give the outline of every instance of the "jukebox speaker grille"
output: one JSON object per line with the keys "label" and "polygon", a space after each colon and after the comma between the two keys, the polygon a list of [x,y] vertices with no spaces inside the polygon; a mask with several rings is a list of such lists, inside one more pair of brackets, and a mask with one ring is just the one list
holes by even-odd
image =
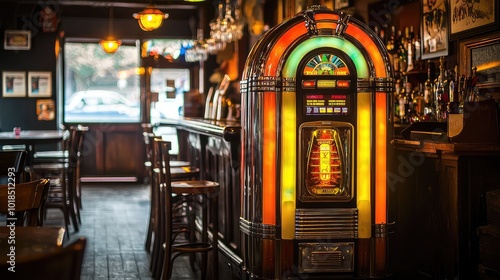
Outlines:
{"label": "jukebox speaker grille", "polygon": [[319,209],[296,209],[296,226],[295,239],[327,238],[337,239],[342,238],[357,238],[358,226],[358,214],[356,208],[323,208]]}
{"label": "jukebox speaker grille", "polygon": [[354,260],[353,256],[354,244],[353,242],[346,242],[344,243],[299,243],[299,249],[300,253],[299,268],[299,273],[330,272],[353,272]]}

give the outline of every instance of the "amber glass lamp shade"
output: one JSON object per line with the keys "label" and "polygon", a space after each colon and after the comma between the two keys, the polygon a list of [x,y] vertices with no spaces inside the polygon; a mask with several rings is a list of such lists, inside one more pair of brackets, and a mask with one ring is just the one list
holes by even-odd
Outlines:
{"label": "amber glass lamp shade", "polygon": [[154,30],[158,28],[162,25],[164,19],[167,19],[169,15],[164,13],[157,9],[153,6],[147,6],[144,10],[138,13],[133,13],[133,17],[138,20],[139,26],[145,31],[150,31]]}
{"label": "amber glass lamp shade", "polygon": [[122,42],[119,40],[115,40],[114,38],[110,37],[109,37],[105,40],[101,40],[99,44],[106,53],[112,54],[116,52],[120,46]]}

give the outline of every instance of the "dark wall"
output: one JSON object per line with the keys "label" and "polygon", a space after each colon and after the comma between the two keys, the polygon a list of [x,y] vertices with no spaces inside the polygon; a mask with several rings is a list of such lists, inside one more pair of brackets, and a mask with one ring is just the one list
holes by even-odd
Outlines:
{"label": "dark wall", "polygon": [[[26,82],[29,71],[48,71],[52,73],[52,96],[43,99],[49,98],[55,100],[55,71],[56,67],[55,46],[56,33],[43,33],[40,28],[35,25],[25,24],[31,21],[30,17],[25,15],[16,15],[13,9],[9,14],[9,8],[3,8],[1,3],[0,6],[1,13],[0,27],[1,37],[3,42],[4,30],[31,30],[31,48],[28,50],[5,50],[2,43],[0,50],[0,71],[21,71],[26,73]],[[10,131],[16,126],[25,129],[57,129],[56,120],[46,121],[38,121],[36,113],[36,102],[38,98],[27,97],[5,98],[1,92],[0,103],[0,131]],[[3,78],[0,81],[1,88],[3,88]]]}
{"label": "dark wall", "polygon": [[[50,71],[52,75],[52,98],[57,106],[58,93],[56,93],[56,63],[55,44],[57,37],[89,39],[97,41],[106,38],[110,32],[110,18],[109,7],[105,6],[98,7],[78,6],[61,6],[56,5],[52,7],[58,14],[59,19],[58,30],[54,32],[44,33],[39,21],[40,11],[45,2],[23,1],[16,3],[1,1],[0,6],[0,35],[3,40],[5,30],[30,30],[32,34],[30,50],[6,50],[0,45],[0,71],[24,71],[27,77],[29,71]],[[114,37],[122,40],[133,39],[162,38],[195,38],[193,34],[198,23],[192,21],[198,17],[198,11],[190,7],[175,11],[170,11],[170,16],[160,29],[150,32],[142,31],[132,16],[133,12],[138,12],[141,8],[115,7],[112,23]],[[39,121],[36,114],[36,98],[21,97],[13,98],[4,98],[0,91],[0,131],[8,131],[18,126],[24,129],[56,129],[59,125],[59,120]],[[0,86],[2,86],[2,80],[0,74]]]}

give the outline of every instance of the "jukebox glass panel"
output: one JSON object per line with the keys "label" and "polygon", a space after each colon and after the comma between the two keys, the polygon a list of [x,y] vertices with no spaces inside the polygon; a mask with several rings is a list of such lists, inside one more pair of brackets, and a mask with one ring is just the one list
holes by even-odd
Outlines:
{"label": "jukebox glass panel", "polygon": [[303,75],[349,75],[349,70],[345,62],[341,58],[334,54],[328,53],[323,53],[316,55],[309,59],[305,66],[303,71]]}
{"label": "jukebox glass panel", "polygon": [[309,122],[301,125],[300,131],[301,153],[302,162],[301,167],[302,180],[299,192],[301,201],[334,201],[339,200],[344,201],[352,199],[352,188],[350,172],[350,165],[353,128],[351,124],[342,122],[328,122],[328,126],[323,122]]}

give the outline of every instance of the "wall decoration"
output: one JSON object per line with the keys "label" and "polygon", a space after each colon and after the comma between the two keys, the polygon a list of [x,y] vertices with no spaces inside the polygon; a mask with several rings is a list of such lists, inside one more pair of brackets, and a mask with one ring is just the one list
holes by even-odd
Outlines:
{"label": "wall decoration", "polygon": [[2,89],[3,97],[26,97],[26,72],[14,72],[2,71]]}
{"label": "wall decoration", "polygon": [[448,55],[448,9],[446,0],[422,0],[421,32],[422,44],[421,42],[422,55],[422,59],[426,59]]}
{"label": "wall decoration", "polygon": [[28,72],[28,97],[52,97],[52,90],[51,81],[52,77],[51,72]]}
{"label": "wall decoration", "polygon": [[54,100],[50,99],[40,99],[36,101],[36,109],[37,119],[41,121],[47,121],[54,120],[55,116],[55,104]]}
{"label": "wall decoration", "polygon": [[350,4],[349,0],[335,0],[335,4],[334,6],[335,10],[337,10],[349,7],[350,5]]}
{"label": "wall decoration", "polygon": [[475,68],[477,81],[476,86],[481,94],[485,94],[490,96],[494,99],[500,99],[500,36],[492,37],[488,35],[483,36],[461,41],[459,46],[461,59],[459,67],[459,72],[464,74],[467,76],[471,76],[473,71],[472,68]]}
{"label": "wall decoration", "polygon": [[5,30],[4,37],[4,49],[7,50],[30,50],[31,46],[31,31],[25,30]]}
{"label": "wall decoration", "polygon": [[472,1],[450,1],[450,39],[454,40],[490,31],[498,27],[498,13],[497,0],[476,0]]}

